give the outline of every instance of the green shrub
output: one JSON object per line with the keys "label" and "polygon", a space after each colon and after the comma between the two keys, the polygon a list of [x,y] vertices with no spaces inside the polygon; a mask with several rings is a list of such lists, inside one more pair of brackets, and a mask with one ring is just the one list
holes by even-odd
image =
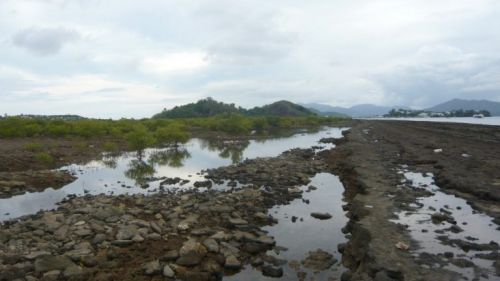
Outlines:
{"label": "green shrub", "polygon": [[165,127],[158,128],[155,133],[155,137],[158,144],[163,145],[163,144],[176,145],[180,143],[185,143],[190,139],[189,133],[186,132],[186,128],[180,124],[177,123],[173,123]]}
{"label": "green shrub", "polygon": [[49,153],[45,152],[40,152],[35,155],[35,157],[36,161],[41,164],[47,166],[49,166],[53,164],[54,163],[54,159],[53,158]]}
{"label": "green shrub", "polygon": [[133,131],[127,134],[126,139],[130,148],[134,150],[139,150],[139,151],[151,146],[155,144],[155,139],[151,134],[151,133],[141,126],[139,126]]}
{"label": "green shrub", "polygon": [[24,149],[31,152],[39,152],[43,150],[43,146],[41,144],[37,143],[28,143],[24,145]]}

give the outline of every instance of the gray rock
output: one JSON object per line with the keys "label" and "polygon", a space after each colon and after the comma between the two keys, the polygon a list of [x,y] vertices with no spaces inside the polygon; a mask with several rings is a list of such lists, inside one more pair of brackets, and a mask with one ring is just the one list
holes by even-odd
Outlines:
{"label": "gray rock", "polygon": [[314,219],[315,218],[321,220],[326,220],[332,218],[332,214],[325,212],[326,213],[315,212],[311,213],[311,215]]}
{"label": "gray rock", "polygon": [[84,270],[79,266],[75,265],[74,265],[67,267],[64,271],[63,275],[65,278],[69,278],[76,277],[80,276],[84,274]]}
{"label": "gray rock", "polygon": [[171,261],[176,260],[179,256],[179,254],[177,250],[170,250],[160,259],[163,261]]}
{"label": "gray rock", "polygon": [[266,265],[262,266],[262,274],[265,276],[278,278],[283,276],[283,269],[280,267],[276,267],[269,265]]}
{"label": "gray rock", "polygon": [[64,256],[44,256],[37,258],[34,265],[35,265],[35,271],[41,273],[56,270],[60,270],[60,271],[64,270],[69,267],[75,265],[68,257]]}
{"label": "gray rock", "polygon": [[225,268],[230,269],[236,270],[241,268],[241,262],[233,255],[231,255],[227,257],[225,263]]}
{"label": "gray rock", "polygon": [[34,260],[41,256],[50,255],[50,253],[46,251],[34,251],[36,252],[31,252],[30,254],[23,256],[28,260]]}
{"label": "gray rock", "polygon": [[134,225],[125,225],[127,226],[122,226],[118,231],[116,235],[116,240],[130,240],[136,235],[138,231],[138,227]]}
{"label": "gray rock", "polygon": [[61,272],[60,270],[53,270],[48,272],[47,272],[43,274],[42,279],[44,281],[54,281],[58,280],[59,276],[60,276]]}
{"label": "gray rock", "polygon": [[164,277],[173,278],[175,276],[175,272],[173,271],[169,265],[165,265],[163,269],[163,275]]}
{"label": "gray rock", "polygon": [[189,266],[193,266],[199,264],[203,258],[208,253],[205,247],[194,239],[190,239],[184,243],[179,252],[180,257],[178,258],[176,262],[178,265]]}
{"label": "gray rock", "polygon": [[159,274],[163,271],[162,270],[161,266],[158,260],[156,260],[147,263],[143,265],[144,274],[150,276]]}
{"label": "gray rock", "polygon": [[162,231],[160,227],[157,223],[153,222],[150,222],[151,229],[157,233],[160,234],[162,234]]}
{"label": "gray rock", "polygon": [[246,225],[249,223],[245,220],[240,218],[231,218],[229,219],[229,223],[230,223],[234,225]]}
{"label": "gray rock", "polygon": [[120,247],[124,247],[132,245],[135,242],[132,240],[114,240],[116,241],[112,241],[112,245]]}
{"label": "gray rock", "polygon": [[219,246],[217,242],[213,239],[210,239],[210,238],[203,241],[203,245],[206,247],[209,252],[218,253],[219,251]]}

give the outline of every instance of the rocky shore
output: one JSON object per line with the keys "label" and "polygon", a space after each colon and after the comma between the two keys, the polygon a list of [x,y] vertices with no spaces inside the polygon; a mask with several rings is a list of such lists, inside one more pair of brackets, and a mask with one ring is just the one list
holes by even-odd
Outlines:
{"label": "rocky shore", "polygon": [[[262,226],[274,224],[276,220],[267,212],[271,207],[280,204],[285,204],[302,195],[302,191],[297,187],[308,183],[311,176],[326,169],[326,165],[312,149],[295,149],[273,158],[262,158],[245,161],[239,164],[208,171],[206,176],[215,181],[232,180],[244,184],[243,188],[224,191],[209,190],[205,192],[187,191],[175,193],[160,193],[152,195],[112,196],[99,195],[74,198],[61,203],[57,210],[41,212],[35,215],[25,217],[18,221],[7,221],[0,229],[0,280],[220,280],[222,276],[236,273],[245,265],[251,265],[259,269],[266,276],[280,277],[283,273],[281,266],[288,261],[279,260],[265,252],[276,247],[275,239],[262,230]],[[305,265],[320,270],[334,263],[330,254],[319,250],[304,261]]]}

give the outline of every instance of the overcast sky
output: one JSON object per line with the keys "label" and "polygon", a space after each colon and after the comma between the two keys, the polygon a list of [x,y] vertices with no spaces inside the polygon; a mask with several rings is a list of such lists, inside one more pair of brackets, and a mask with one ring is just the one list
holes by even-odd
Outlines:
{"label": "overcast sky", "polygon": [[249,107],[284,99],[296,102],[316,102],[339,106],[349,106],[362,103],[424,107],[455,98],[500,100],[500,0],[369,0],[284,1],[140,0],[0,0],[0,113],[64,114],[72,113],[90,117],[148,117],[162,109],[208,97]]}

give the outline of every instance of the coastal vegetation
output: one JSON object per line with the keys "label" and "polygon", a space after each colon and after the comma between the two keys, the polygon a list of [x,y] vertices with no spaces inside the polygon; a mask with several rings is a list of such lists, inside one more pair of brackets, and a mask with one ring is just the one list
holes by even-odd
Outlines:
{"label": "coastal vegetation", "polygon": [[[247,110],[232,104],[227,104],[208,98],[194,103],[176,107],[170,110],[165,110],[151,118],[137,120],[133,119],[108,120],[102,119],[64,118],[46,118],[29,115],[10,117],[0,119],[0,138],[8,139],[19,138],[33,138],[42,137],[51,138],[74,139],[81,143],[86,143],[82,147],[87,148],[87,140],[103,140],[103,150],[110,152],[116,152],[119,147],[117,143],[127,144],[130,149],[139,150],[153,146],[177,146],[188,141],[192,134],[225,134],[233,136],[256,134],[266,135],[281,130],[328,125],[334,125],[344,118],[319,116],[305,108],[287,101],[281,101],[268,105]],[[44,152],[43,147],[37,143],[28,143],[25,149],[34,153]],[[48,157],[41,157],[40,162],[49,163]]]}
{"label": "coastal vegetation", "polygon": [[489,111],[485,110],[466,110],[460,109],[441,112],[437,112],[424,110],[400,109],[392,109],[389,113],[384,115],[384,117],[472,117],[480,114],[485,117],[490,117],[491,115]]}

